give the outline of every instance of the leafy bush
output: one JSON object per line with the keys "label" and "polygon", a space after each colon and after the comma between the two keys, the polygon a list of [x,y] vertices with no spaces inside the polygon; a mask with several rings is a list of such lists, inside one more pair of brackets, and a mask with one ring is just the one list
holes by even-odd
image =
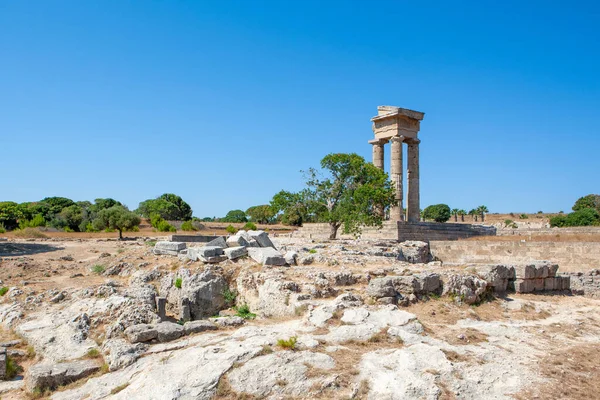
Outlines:
{"label": "leafy bush", "polygon": [[600,214],[593,208],[583,208],[578,211],[573,212],[566,215],[558,215],[550,218],[550,227],[572,227],[583,226],[600,225]]}
{"label": "leafy bush", "polygon": [[252,313],[249,308],[248,304],[244,304],[242,305],[234,308],[236,311],[236,316],[238,316],[245,319],[252,319],[256,318],[256,314]]}
{"label": "leafy bush", "polygon": [[42,215],[43,214],[37,214],[30,220],[24,219],[19,221],[19,227],[20,229],[24,229],[28,227],[34,228],[37,227],[44,227],[46,224],[46,222]]}
{"label": "leafy bush", "polygon": [[236,234],[234,233],[238,232],[238,229],[236,228],[232,225],[228,225],[226,228],[226,231],[231,234]]}
{"label": "leafy bush", "polygon": [[427,207],[423,212],[423,218],[426,219],[433,220],[436,222],[441,223],[445,222],[449,220],[451,216],[451,211],[449,206],[445,204],[438,204],[436,205],[432,205]]}
{"label": "leafy bush", "polygon": [[317,252],[317,250],[315,249],[310,249],[308,252],[311,254],[316,254]]}
{"label": "leafy bush", "polygon": [[181,197],[170,193],[166,193],[155,199],[151,199],[141,202],[136,212],[144,217],[149,218],[155,213],[165,220],[169,220],[186,221],[192,219],[192,209]]}
{"label": "leafy bush", "polygon": [[4,296],[9,290],[9,288],[7,287],[1,287],[0,290],[0,296]]}
{"label": "leafy bush", "polygon": [[528,216],[525,214],[520,214],[519,219],[528,219]]}
{"label": "leafy bush", "polygon": [[257,230],[257,226],[253,223],[251,222],[247,222],[243,227],[242,229],[247,230]]}
{"label": "leafy bush", "polygon": [[247,217],[245,212],[241,210],[230,210],[225,217],[221,219],[223,222],[236,223],[244,223],[248,221]]}
{"label": "leafy bush", "polygon": [[145,244],[151,247],[154,247],[156,245],[157,241],[158,240],[148,240],[150,241],[146,241]]}
{"label": "leafy bush", "polygon": [[234,304],[235,304],[236,299],[237,297],[237,293],[234,289],[233,292],[230,288],[226,288],[223,292],[222,294],[225,300],[226,304],[230,306]]}
{"label": "leafy bush", "polygon": [[6,229],[3,223],[0,223],[0,233],[5,233],[6,231]]}
{"label": "leafy bush", "polygon": [[183,231],[196,231],[197,229],[193,226],[192,221],[187,221],[183,222],[180,229]]}
{"label": "leafy bush", "polygon": [[19,373],[23,372],[23,368],[14,361],[11,357],[7,355],[6,358],[6,378],[11,379],[12,379],[18,375]]}
{"label": "leafy bush", "polygon": [[85,357],[91,359],[99,358],[101,356],[99,350],[95,348],[93,348],[89,350],[88,351],[85,356]]}
{"label": "leafy bush", "polygon": [[156,227],[156,229],[160,232],[176,232],[176,228],[168,223],[167,221],[163,220],[161,220]]}
{"label": "leafy bush", "polygon": [[175,279],[174,285],[175,287],[181,289],[182,285],[182,278],[179,277]]}
{"label": "leafy bush", "polygon": [[297,341],[297,337],[290,337],[288,340],[280,339],[277,341],[277,345],[284,349],[294,350],[296,346]]}
{"label": "leafy bush", "polygon": [[105,266],[100,264],[95,264],[91,269],[92,272],[97,274],[99,275],[105,272]]}
{"label": "leafy bush", "polygon": [[584,209],[590,208],[595,209],[600,213],[600,195],[595,194],[591,194],[586,196],[579,198],[575,203],[573,207],[572,206],[573,211],[580,211]]}

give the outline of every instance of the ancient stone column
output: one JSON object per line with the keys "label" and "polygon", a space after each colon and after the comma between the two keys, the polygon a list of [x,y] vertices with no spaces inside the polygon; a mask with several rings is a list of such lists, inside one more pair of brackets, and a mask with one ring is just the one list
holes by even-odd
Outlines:
{"label": "ancient stone column", "polygon": [[167,299],[164,297],[158,297],[156,298],[157,304],[157,309],[159,317],[161,321],[165,321],[166,319],[166,307]]}
{"label": "ancient stone column", "polygon": [[372,155],[373,159],[373,164],[378,168],[382,170],[384,169],[384,147],[385,141],[374,139],[376,140],[370,140],[369,142],[373,147],[373,151]]}
{"label": "ancient stone column", "polygon": [[390,172],[392,184],[394,185],[395,191],[395,198],[398,204],[390,209],[390,221],[403,221],[403,209],[402,205],[403,201],[403,153],[402,144],[404,141],[404,136],[396,136],[391,139],[391,168]]}
{"label": "ancient stone column", "polygon": [[407,198],[408,196],[408,206],[407,213],[409,222],[419,222],[420,218],[419,170],[419,147],[420,139],[412,139],[408,144],[408,150],[407,154],[408,160],[408,169],[407,173],[408,189]]}

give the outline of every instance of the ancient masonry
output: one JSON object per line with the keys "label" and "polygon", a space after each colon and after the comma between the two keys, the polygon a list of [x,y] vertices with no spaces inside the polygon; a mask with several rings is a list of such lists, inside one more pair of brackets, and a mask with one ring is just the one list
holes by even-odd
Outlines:
{"label": "ancient masonry", "polygon": [[403,143],[407,143],[407,181],[408,185],[407,192],[407,222],[420,222],[419,167],[419,143],[418,134],[420,127],[420,121],[424,118],[424,113],[392,106],[378,106],[378,115],[370,119],[373,123],[372,127],[375,138],[369,142],[373,147],[373,164],[380,169],[384,169],[384,145],[391,141],[391,179],[395,188],[398,205],[390,210],[390,221],[405,221],[403,206]]}

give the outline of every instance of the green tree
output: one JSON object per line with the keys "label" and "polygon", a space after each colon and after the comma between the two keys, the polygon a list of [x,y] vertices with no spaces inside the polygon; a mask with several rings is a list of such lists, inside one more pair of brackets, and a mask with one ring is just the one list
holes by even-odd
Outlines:
{"label": "green tree", "polygon": [[246,210],[246,215],[248,215],[253,222],[257,223],[266,224],[270,223],[275,215],[275,213],[270,205],[260,205],[256,206],[252,206]]}
{"label": "green tree", "polygon": [[283,190],[274,195],[270,203],[270,205],[278,220],[285,225],[300,226],[306,222],[315,222],[317,218],[316,212],[319,207],[315,207],[315,205],[307,200],[308,196],[306,190],[296,193]]}
{"label": "green tree", "polygon": [[468,214],[467,213],[466,210],[462,209],[461,208],[458,212],[458,215],[460,215],[462,223],[463,221],[464,223],[464,216]]}
{"label": "green tree", "polygon": [[451,210],[451,213],[454,217],[454,221],[456,222],[458,221],[459,209],[455,209],[457,208]]}
{"label": "green tree", "polygon": [[46,197],[39,202],[43,203],[47,206],[46,210],[46,214],[43,215],[47,221],[51,220],[54,216],[58,214],[65,208],[77,204],[72,200],[67,198],[61,197]]}
{"label": "green tree", "polygon": [[18,220],[25,217],[22,208],[16,202],[6,201],[4,202],[0,202],[0,225],[9,230],[12,230],[18,227]]}
{"label": "green tree", "polygon": [[317,211],[318,220],[329,223],[330,229],[330,239],[335,239],[339,228],[343,225],[345,233],[351,233],[358,235],[361,231],[361,226],[381,226],[383,219],[380,210],[384,210],[395,203],[394,190],[387,174],[370,163],[366,162],[363,157],[356,154],[347,154],[339,153],[326,155],[321,161],[322,173],[312,168],[307,171],[307,187],[302,196],[304,201],[309,204],[308,208]]}
{"label": "green tree", "polygon": [[471,209],[468,213],[468,215],[471,215],[473,221],[477,222],[477,218],[478,212],[476,209]]}
{"label": "green tree", "polygon": [[429,220],[433,220],[436,222],[443,223],[449,220],[451,216],[451,211],[448,205],[444,204],[438,204],[434,205],[431,205],[425,208],[423,212],[423,219]]}
{"label": "green tree", "polygon": [[93,222],[94,228],[98,230],[107,229],[117,229],[119,232],[119,239],[123,238],[122,234],[123,230],[131,229],[138,226],[141,222],[140,217],[123,206],[115,205],[116,206],[101,210],[97,215]]}
{"label": "green tree", "polygon": [[572,206],[573,211],[579,211],[584,209],[591,208],[596,210],[600,213],[600,195],[594,194],[589,194],[589,195],[579,198],[575,203],[573,207]]}
{"label": "green tree", "polygon": [[136,213],[146,218],[150,218],[152,215],[157,214],[163,219],[168,220],[186,221],[192,219],[192,210],[190,206],[177,195],[166,193],[155,199],[149,199],[140,203]]}
{"label": "green tree", "polygon": [[233,210],[229,211],[225,217],[221,219],[221,221],[231,223],[243,223],[248,221],[246,214],[244,211],[237,209],[239,210]]}

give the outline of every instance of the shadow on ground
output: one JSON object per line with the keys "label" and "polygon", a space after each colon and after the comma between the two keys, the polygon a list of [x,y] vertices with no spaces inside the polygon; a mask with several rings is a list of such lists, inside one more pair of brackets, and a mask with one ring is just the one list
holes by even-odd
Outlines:
{"label": "shadow on ground", "polygon": [[31,243],[0,243],[0,257],[13,257],[30,255],[55,251],[61,250],[64,248],[55,246],[43,244]]}

